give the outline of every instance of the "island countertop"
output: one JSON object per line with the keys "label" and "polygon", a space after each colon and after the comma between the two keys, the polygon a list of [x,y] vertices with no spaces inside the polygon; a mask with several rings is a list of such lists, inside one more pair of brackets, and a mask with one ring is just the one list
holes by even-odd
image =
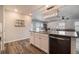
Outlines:
{"label": "island countertop", "polygon": [[50,35],[48,34],[57,35],[69,37],[72,37],[77,38],[78,37],[76,32],[74,31],[53,31],[47,32],[41,31],[43,32],[39,31],[41,32],[31,31],[32,32],[36,33],[45,34]]}
{"label": "island countertop", "polygon": [[77,38],[78,37],[76,32],[66,31],[60,31],[52,32],[52,31],[48,33],[50,34],[57,35],[64,36]]}

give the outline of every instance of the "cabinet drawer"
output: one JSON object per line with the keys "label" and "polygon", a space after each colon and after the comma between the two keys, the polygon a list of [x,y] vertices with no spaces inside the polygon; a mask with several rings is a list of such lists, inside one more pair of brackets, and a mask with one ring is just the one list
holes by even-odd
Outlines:
{"label": "cabinet drawer", "polygon": [[39,38],[39,34],[37,33],[34,34],[35,38]]}
{"label": "cabinet drawer", "polygon": [[48,37],[44,37],[43,36],[39,37],[39,39],[48,40]]}
{"label": "cabinet drawer", "polygon": [[48,35],[40,34],[40,38],[47,39],[48,39]]}
{"label": "cabinet drawer", "polygon": [[49,35],[46,34],[40,34],[38,35],[45,36],[45,37]]}

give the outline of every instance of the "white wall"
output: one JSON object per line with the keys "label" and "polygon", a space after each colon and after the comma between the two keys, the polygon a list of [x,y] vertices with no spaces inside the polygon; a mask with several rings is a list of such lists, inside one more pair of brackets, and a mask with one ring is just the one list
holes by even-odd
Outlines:
{"label": "white wall", "polygon": [[3,7],[4,6],[0,5],[0,38],[1,36],[0,45],[0,54],[2,49],[3,51],[3,40],[2,33],[3,35],[2,31],[3,19]]}
{"label": "white wall", "polygon": [[2,28],[3,16],[3,7],[4,6],[0,5],[0,35],[2,32]]}
{"label": "white wall", "polygon": [[4,6],[0,5],[0,22],[4,21],[3,20],[3,7]]}
{"label": "white wall", "polygon": [[[31,17],[26,15],[22,15],[14,12],[8,11],[5,10],[4,18],[5,22],[5,31],[4,29],[5,33],[5,43],[10,42],[16,41],[19,40],[26,39],[30,37],[30,33],[31,23]],[[25,20],[25,27],[15,27],[14,24],[15,26],[15,21],[16,19],[20,19]]]}

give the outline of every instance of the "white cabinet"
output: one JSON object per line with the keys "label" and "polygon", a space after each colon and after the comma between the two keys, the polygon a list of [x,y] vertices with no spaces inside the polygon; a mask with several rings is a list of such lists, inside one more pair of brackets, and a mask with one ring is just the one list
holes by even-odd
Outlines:
{"label": "white cabinet", "polygon": [[38,47],[39,49],[40,45],[39,34],[40,33],[35,33],[35,39],[34,43],[35,41],[34,45]]}
{"label": "white cabinet", "polygon": [[[47,39],[49,39],[47,34],[35,33],[31,33],[31,41],[30,39],[31,42],[30,43],[42,50],[47,53],[49,53],[49,40]],[[33,41],[33,42],[32,43],[32,41]]]}
{"label": "white cabinet", "polygon": [[49,45],[48,36],[49,35],[41,34],[40,35],[40,48],[47,53],[49,53],[49,48],[47,47],[49,47],[48,43]]}
{"label": "white cabinet", "polygon": [[32,43],[33,45],[35,40],[34,39],[34,34],[35,33],[31,32],[31,36],[30,41],[31,45]]}

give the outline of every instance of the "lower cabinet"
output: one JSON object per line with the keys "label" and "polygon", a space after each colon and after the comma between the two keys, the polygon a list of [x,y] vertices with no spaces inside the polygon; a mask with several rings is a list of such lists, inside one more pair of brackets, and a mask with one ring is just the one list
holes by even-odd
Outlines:
{"label": "lower cabinet", "polygon": [[47,53],[49,53],[49,46],[48,35],[40,34],[40,48]]}
{"label": "lower cabinet", "polygon": [[30,42],[31,44],[35,44],[34,41],[35,41],[34,37],[34,33],[32,32],[31,31],[31,35]]}
{"label": "lower cabinet", "polygon": [[[31,40],[29,40],[34,42],[29,42],[38,48],[42,50],[47,53],[49,53],[49,42],[48,38],[49,38],[47,34],[36,33],[32,33],[31,38]],[[32,36],[33,36],[33,37],[32,38]]]}
{"label": "lower cabinet", "polygon": [[49,34],[50,35],[46,34],[36,33],[31,33],[31,38],[30,43],[32,44],[43,51],[50,54],[70,54],[71,52],[71,42],[72,44],[71,39],[70,37],[67,37],[59,35]]}
{"label": "lower cabinet", "polygon": [[35,35],[34,41],[34,45],[39,48],[40,46],[40,44],[39,33],[35,33],[34,35]]}

